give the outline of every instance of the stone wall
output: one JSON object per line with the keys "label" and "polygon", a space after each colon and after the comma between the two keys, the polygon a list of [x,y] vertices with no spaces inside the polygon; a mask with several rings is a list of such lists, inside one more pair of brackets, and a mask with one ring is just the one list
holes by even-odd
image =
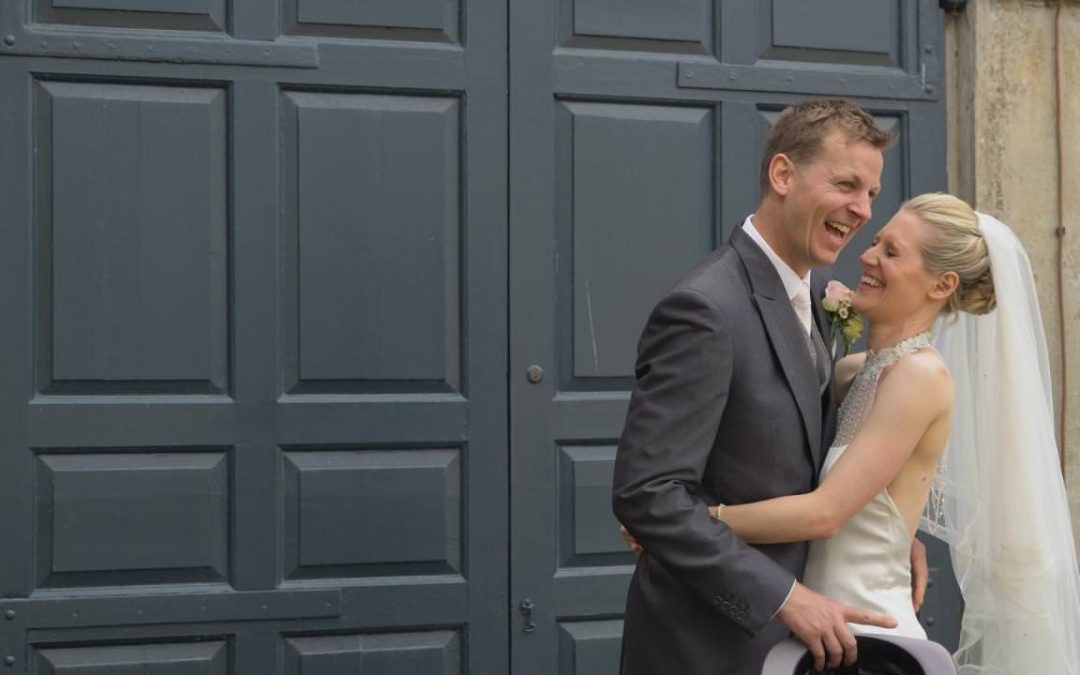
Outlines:
{"label": "stone wall", "polygon": [[[1008,0],[969,0],[965,11],[947,19],[947,92],[949,128],[949,190],[1010,224],[1023,241],[1033,262],[1047,336],[1054,381],[1055,405],[1066,412],[1065,445],[1066,477],[1075,530],[1080,544],[1080,0],[1052,1]],[[1058,280],[1058,124],[1062,124],[1062,141],[1064,224],[1064,293],[1066,305],[1064,320],[1067,367],[1062,365]],[[1060,11],[1061,119],[1057,116],[1055,102],[1055,17]],[[1068,394],[1062,399],[1062,373],[1068,382]]]}

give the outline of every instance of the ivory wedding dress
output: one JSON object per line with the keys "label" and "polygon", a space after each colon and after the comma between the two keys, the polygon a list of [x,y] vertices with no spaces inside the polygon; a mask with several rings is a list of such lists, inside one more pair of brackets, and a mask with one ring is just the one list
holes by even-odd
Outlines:
{"label": "ivory wedding dress", "polygon": [[[904,518],[886,489],[882,490],[843,524],[833,538],[811,542],[804,578],[806,586],[829,597],[859,608],[887,614],[899,621],[895,629],[858,626],[858,632],[884,632],[925,639],[926,635],[915,614],[912,602],[910,562],[911,538]],[[844,452],[872,407],[879,379],[886,368],[903,358],[933,344],[932,333],[923,333],[908,338],[895,346],[878,352],[867,352],[866,361],[853,380],[839,411],[839,427],[835,442],[826,455],[820,478],[824,479]]]}

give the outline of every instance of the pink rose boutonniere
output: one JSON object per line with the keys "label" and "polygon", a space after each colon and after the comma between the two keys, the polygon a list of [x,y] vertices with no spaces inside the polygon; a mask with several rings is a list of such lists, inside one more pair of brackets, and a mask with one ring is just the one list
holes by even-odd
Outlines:
{"label": "pink rose boutonniere", "polygon": [[834,358],[836,354],[837,336],[843,341],[843,352],[840,356],[845,356],[849,353],[852,346],[860,337],[863,329],[863,320],[861,316],[852,306],[853,291],[840,282],[833,280],[828,283],[822,305],[828,317],[830,329],[829,340],[833,344]]}

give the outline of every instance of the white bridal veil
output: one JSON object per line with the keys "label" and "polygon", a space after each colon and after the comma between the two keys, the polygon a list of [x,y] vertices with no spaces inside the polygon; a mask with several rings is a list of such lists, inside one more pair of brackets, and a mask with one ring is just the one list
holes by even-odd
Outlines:
{"label": "white bridal veil", "polygon": [[959,648],[955,655],[962,675],[1080,675],[1080,578],[1064,483],[1059,466],[1046,344],[1029,259],[1015,234],[998,219],[979,213],[979,225],[988,245],[998,308],[983,317],[963,314],[939,320],[936,345],[950,367],[956,386],[953,424],[949,443],[922,529],[947,541],[965,604]]}

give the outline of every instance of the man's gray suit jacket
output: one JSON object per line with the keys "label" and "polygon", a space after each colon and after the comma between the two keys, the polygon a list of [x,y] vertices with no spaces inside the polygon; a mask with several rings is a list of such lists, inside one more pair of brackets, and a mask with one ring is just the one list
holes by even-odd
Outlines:
{"label": "man's gray suit jacket", "polygon": [[[755,242],[738,227],[727,245],[705,259],[656,305],[640,338],[635,386],[615,462],[613,493],[614,514],[637,537],[647,552],[639,558],[627,597],[621,671],[625,675],[649,674],[710,675],[758,675],[768,649],[789,634],[787,628],[773,617],[804,568],[807,550],[806,542],[752,547],[707,514],[706,505],[747,503],[812,490],[835,425],[830,385],[823,389],[812,364],[807,340],[776,269]],[[818,330],[825,326],[819,303],[828,274],[814,271],[811,286]]]}

